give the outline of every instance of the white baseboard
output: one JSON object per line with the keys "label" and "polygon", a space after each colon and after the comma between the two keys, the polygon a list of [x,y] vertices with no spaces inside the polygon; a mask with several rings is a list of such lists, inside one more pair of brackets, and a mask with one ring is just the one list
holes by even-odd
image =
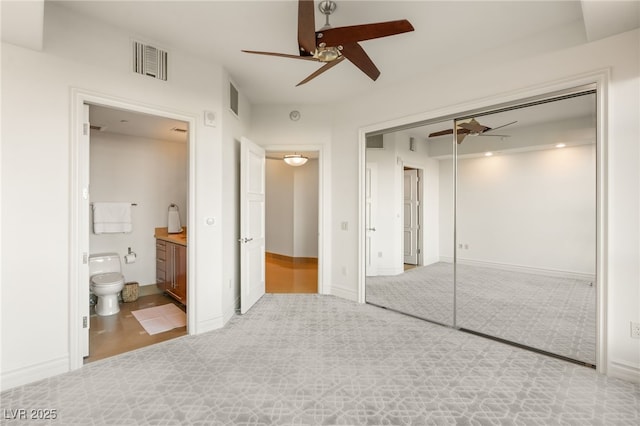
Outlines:
{"label": "white baseboard", "polygon": [[377,275],[380,276],[394,276],[402,274],[404,272],[404,268],[403,266],[399,268],[390,267],[392,268],[378,268],[377,271]]}
{"label": "white baseboard", "polygon": [[[586,273],[541,268],[503,263],[491,262],[467,259],[461,258],[457,258],[457,264],[490,268],[508,271],[519,272],[558,277],[575,279],[593,282],[595,282],[595,275]],[[453,263],[453,257],[441,257],[440,262]]]}
{"label": "white baseboard", "polygon": [[331,295],[345,299],[357,302],[358,300],[358,293],[357,289],[351,288],[347,288],[332,284],[331,287]]}
{"label": "white baseboard", "polygon": [[239,297],[235,299],[233,303],[225,307],[225,308],[223,312],[223,324],[226,325],[231,318],[235,315],[237,308],[238,310],[240,305],[240,301]]}
{"label": "white baseboard", "polygon": [[609,364],[607,370],[607,375],[611,377],[615,377],[627,381],[635,383],[640,383],[640,366],[636,365],[633,365],[623,361],[616,361],[612,360]]}
{"label": "white baseboard", "polygon": [[200,334],[219,329],[223,327],[225,323],[223,321],[223,316],[218,316],[209,320],[198,321],[196,330],[194,334]]}
{"label": "white baseboard", "polygon": [[6,372],[2,371],[0,382],[0,391],[4,391],[16,387],[31,383],[61,374],[65,373],[69,371],[69,357],[65,356],[14,370]]}

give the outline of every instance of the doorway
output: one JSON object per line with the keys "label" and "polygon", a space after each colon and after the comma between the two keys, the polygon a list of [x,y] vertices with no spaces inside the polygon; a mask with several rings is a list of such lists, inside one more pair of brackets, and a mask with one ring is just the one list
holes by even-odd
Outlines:
{"label": "doorway", "polygon": [[[89,146],[90,217],[89,250],[90,276],[92,262],[97,253],[114,253],[120,260],[120,270],[126,283],[119,298],[119,312],[109,315],[99,315],[96,308],[97,296],[92,292],[90,297],[89,352],[84,360],[84,364],[186,334],[186,299],[183,286],[167,286],[167,272],[177,276],[177,262],[171,263],[172,271],[167,271],[167,261],[157,256],[158,247],[163,247],[162,254],[167,255],[166,245],[172,243],[165,240],[169,206],[174,205],[172,216],[178,218],[182,231],[170,237],[183,236],[186,245],[188,176],[188,122],[120,109],[89,104],[90,137]],[[105,206],[104,202],[126,202],[132,225],[124,232],[103,232],[105,227],[97,223],[96,209]],[[164,314],[170,303],[182,311],[171,310],[174,320],[168,321]]]}
{"label": "doorway", "polygon": [[422,264],[421,259],[422,248],[421,250],[422,239],[421,226],[422,222],[421,218],[422,202],[421,190],[422,186],[423,173],[422,169],[412,167],[404,166],[403,187],[403,240],[404,270],[412,269]]}
{"label": "doorway", "polygon": [[[183,190],[186,194],[183,203],[181,215],[185,225],[185,241],[187,235],[195,237],[197,225],[194,220],[195,162],[194,158],[195,140],[192,130],[195,125],[195,117],[175,114],[162,109],[79,91],[75,89],[72,92],[72,129],[78,129],[71,134],[71,189],[79,196],[71,197],[70,216],[70,272],[70,318],[78,318],[70,322],[69,337],[70,369],[81,368],[89,351],[90,314],[89,267],[90,255],[97,245],[89,243],[92,230],[91,217],[92,201],[89,182],[90,176],[90,107],[98,107],[151,117],[173,120],[180,124],[180,128],[186,129],[186,135],[184,160],[187,164]],[[143,246],[149,242],[141,243],[133,240],[124,253],[118,246],[114,251],[120,256],[127,255],[129,246],[134,254],[138,250],[146,251],[144,263],[139,255],[133,263],[129,257],[128,261],[133,264],[142,266],[147,260],[151,259],[152,278],[142,279],[139,283],[139,301],[144,301],[147,289],[154,289],[150,292],[155,298],[159,294],[155,288],[155,250],[146,250]],[[191,295],[195,294],[195,283],[188,271],[195,271],[195,260],[192,246],[187,246],[187,294]],[[187,297],[186,309],[187,325],[183,333],[193,333],[196,314],[192,297]],[[141,217],[149,203],[131,199],[131,204],[137,204],[132,213],[132,225],[138,227],[136,221]],[[121,178],[131,172],[134,165],[123,167],[117,166],[111,168],[108,173]],[[117,321],[109,320],[105,328],[118,326]],[[132,276],[123,269],[125,282]],[[154,235],[154,229],[144,233],[147,237]],[[132,267],[121,257],[122,266]],[[135,180],[129,179],[129,185],[136,185]],[[148,274],[149,264],[142,267]],[[106,129],[94,128],[97,133]],[[140,168],[145,168],[141,163],[135,165]],[[151,243],[155,247],[155,242],[152,236]],[[113,239],[111,234],[105,241]],[[158,304],[157,300],[148,303]],[[167,223],[165,219],[158,224]],[[155,337],[149,340],[159,341]],[[106,199],[98,201],[115,201]],[[114,148],[107,145],[106,149]]]}
{"label": "doorway", "polygon": [[[266,234],[265,275],[266,293],[318,293],[319,225],[319,184],[320,164],[318,151],[267,151],[265,173],[266,196],[265,227]],[[300,161],[291,164],[283,161],[286,155],[295,155]]]}

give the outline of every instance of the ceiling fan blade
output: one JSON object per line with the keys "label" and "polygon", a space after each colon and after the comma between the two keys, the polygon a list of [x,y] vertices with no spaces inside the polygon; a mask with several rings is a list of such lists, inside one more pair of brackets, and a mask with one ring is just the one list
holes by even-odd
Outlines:
{"label": "ceiling fan blade", "polygon": [[311,56],[302,56],[286,54],[270,52],[256,51],[246,50],[242,50],[242,52],[261,55],[272,56],[282,57],[294,59],[298,59],[310,61],[317,61],[316,59]]}
{"label": "ceiling fan blade", "polygon": [[462,143],[464,139],[467,135],[467,133],[461,134],[459,132],[457,139],[457,143],[460,144]]}
{"label": "ceiling fan blade", "polygon": [[360,25],[332,28],[325,29],[317,32],[316,36],[319,42],[326,43],[327,46],[335,46],[348,44],[366,40],[390,36],[415,30],[408,20],[398,20],[385,22]]}
{"label": "ceiling fan blade", "polygon": [[364,50],[358,43],[344,44],[341,51],[342,55],[350,61],[374,81],[379,77],[380,73],[378,69]]}
{"label": "ceiling fan blade", "polygon": [[479,123],[473,118],[472,118],[470,122],[466,123],[461,123],[457,125],[462,128],[470,131],[474,133],[481,133],[490,129],[489,127],[484,126]]}
{"label": "ceiling fan blade", "polygon": [[331,62],[328,62],[323,66],[313,73],[296,85],[296,87],[304,84],[328,70],[344,60],[344,57],[341,57]]}
{"label": "ceiling fan blade", "polygon": [[305,56],[312,55],[316,48],[315,18],[314,15],[314,0],[299,0],[298,15],[298,42],[300,50],[300,54]]}
{"label": "ceiling fan blade", "polygon": [[[453,129],[448,129],[446,130],[440,131],[429,134],[428,137],[435,137],[453,134]],[[465,135],[465,136],[470,133],[470,131],[466,129],[458,129],[457,132],[458,135]]]}
{"label": "ceiling fan blade", "polygon": [[494,131],[498,129],[503,128],[510,125],[517,123],[517,120],[494,128],[491,128],[485,131],[485,132]]}

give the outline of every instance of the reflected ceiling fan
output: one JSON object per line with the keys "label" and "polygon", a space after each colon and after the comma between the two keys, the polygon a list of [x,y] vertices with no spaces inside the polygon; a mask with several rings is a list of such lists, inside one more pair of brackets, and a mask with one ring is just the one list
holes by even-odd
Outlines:
{"label": "reflected ceiling fan", "polygon": [[[460,144],[467,135],[473,136],[509,137],[511,135],[492,134],[485,134],[508,126],[517,123],[517,120],[494,128],[492,128],[481,124],[473,118],[469,122],[457,124],[457,136],[458,134],[457,143]],[[429,138],[453,134],[453,129],[449,129],[440,131],[429,134]]]}
{"label": "reflected ceiling fan", "polygon": [[320,1],[318,8],[326,16],[326,24],[319,30],[315,31],[314,0],[298,0],[298,35],[299,55],[247,50],[241,50],[247,53],[298,59],[325,63],[322,67],[297,84],[297,86],[304,84],[338,64],[346,58],[356,66],[374,81],[379,77],[380,72],[373,62],[358,42],[378,38],[409,32],[415,30],[408,20],[401,20],[333,28],[329,24],[329,15],[335,11],[337,4],[333,1]]}

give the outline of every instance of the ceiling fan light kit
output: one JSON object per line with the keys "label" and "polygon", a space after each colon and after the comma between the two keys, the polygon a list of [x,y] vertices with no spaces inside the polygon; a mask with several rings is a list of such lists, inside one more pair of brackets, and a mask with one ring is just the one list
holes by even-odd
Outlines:
{"label": "ceiling fan light kit", "polygon": [[283,157],[284,162],[291,166],[296,167],[302,166],[303,165],[307,163],[308,159],[309,158],[300,154],[288,154]]}
{"label": "ceiling fan light kit", "polygon": [[359,25],[332,28],[329,22],[329,17],[337,8],[335,1],[321,1],[318,5],[320,12],[325,15],[325,24],[319,31],[315,31],[314,0],[298,0],[298,37],[299,55],[247,50],[243,50],[243,52],[262,55],[283,57],[292,59],[309,60],[324,63],[322,67],[300,82],[297,86],[304,84],[346,59],[352,63],[375,82],[381,73],[371,59],[358,42],[414,31],[413,27],[408,20],[401,20]]}

